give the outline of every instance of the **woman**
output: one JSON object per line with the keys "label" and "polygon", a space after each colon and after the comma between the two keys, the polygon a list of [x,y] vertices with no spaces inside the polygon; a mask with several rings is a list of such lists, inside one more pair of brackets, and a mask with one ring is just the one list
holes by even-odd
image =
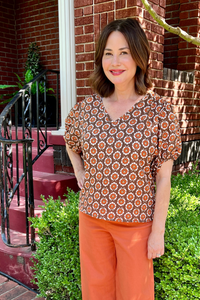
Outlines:
{"label": "woman", "polygon": [[148,64],[150,51],[148,42],[144,32],[137,21],[132,19],[113,21],[103,29],[97,46],[95,60],[96,68],[91,78],[92,86],[97,93],[75,105],[67,117],[65,138],[67,150],[72,163],[80,190],[80,212],[79,217],[80,249],[82,288],[83,300],[154,300],[153,259],[164,254],[164,237],[165,225],[170,195],[170,179],[174,160],[181,154],[181,143],[178,122],[169,103],[149,89],[151,85],[148,73]]}

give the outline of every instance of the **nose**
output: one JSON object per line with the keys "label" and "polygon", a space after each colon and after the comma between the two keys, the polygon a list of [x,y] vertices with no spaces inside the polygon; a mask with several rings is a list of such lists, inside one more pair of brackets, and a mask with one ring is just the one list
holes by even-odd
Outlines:
{"label": "nose", "polygon": [[112,64],[113,66],[120,65],[120,60],[118,55],[113,55],[112,60]]}

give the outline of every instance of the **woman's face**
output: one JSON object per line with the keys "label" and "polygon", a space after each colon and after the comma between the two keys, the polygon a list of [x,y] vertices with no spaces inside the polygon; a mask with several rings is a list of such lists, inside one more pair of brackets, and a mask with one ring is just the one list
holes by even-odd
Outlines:
{"label": "woman's face", "polygon": [[129,47],[127,42],[123,34],[118,31],[114,31],[109,35],[104,52],[102,59],[102,66],[105,74],[108,79],[117,87],[121,89],[127,89],[130,85],[134,86],[134,79],[136,72],[137,66],[131,55]]}

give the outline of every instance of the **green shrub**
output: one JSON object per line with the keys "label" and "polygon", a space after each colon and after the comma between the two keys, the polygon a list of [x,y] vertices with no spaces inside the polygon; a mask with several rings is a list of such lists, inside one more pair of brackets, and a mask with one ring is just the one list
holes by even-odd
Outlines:
{"label": "green shrub", "polygon": [[62,300],[66,299],[75,300],[81,300],[80,264],[79,257],[78,220],[78,195],[71,191],[68,191],[68,195],[65,195],[67,199],[64,204],[59,200],[53,200],[51,196],[48,201],[43,198],[44,204],[44,210],[41,217],[30,218],[34,228],[38,228],[38,234],[40,238],[40,242],[37,245],[37,250],[34,255],[38,262],[34,262],[35,280],[32,281],[38,285],[40,292],[40,296],[46,297],[48,299]]}
{"label": "green shrub", "polygon": [[[155,300],[195,300],[200,299],[200,203],[199,199],[200,191],[200,177],[195,173],[189,173],[189,174],[173,176],[172,181],[171,200],[166,224],[165,245],[165,255],[158,259],[154,260],[155,280]],[[71,191],[67,195],[66,206],[59,200],[49,199],[49,202],[43,199],[45,203],[42,217],[33,219],[33,226],[38,229],[40,241],[37,245],[37,250],[35,257],[38,261],[34,267],[36,278],[42,296],[48,299],[55,299],[60,300],[64,299],[77,300],[81,299],[80,269],[79,260],[78,225],[78,195]]]}
{"label": "green shrub", "polygon": [[170,204],[166,225],[165,242],[165,255],[154,261],[155,279],[155,300],[187,300],[200,299],[200,202],[199,198],[200,192],[200,177],[194,172],[190,172],[189,174],[172,176],[172,184]]}

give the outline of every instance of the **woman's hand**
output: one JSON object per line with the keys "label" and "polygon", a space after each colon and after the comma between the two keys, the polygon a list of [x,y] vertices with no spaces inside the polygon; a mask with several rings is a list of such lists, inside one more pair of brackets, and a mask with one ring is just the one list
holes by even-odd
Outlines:
{"label": "woman's hand", "polygon": [[76,171],[75,172],[75,177],[76,177],[79,188],[82,189],[82,188],[84,184],[85,177],[85,173],[84,169]]}
{"label": "woman's hand", "polygon": [[79,188],[82,189],[84,183],[85,177],[85,172],[83,162],[81,157],[80,154],[75,152],[71,150],[67,144],[66,145],[66,149],[68,154],[74,170],[75,176],[76,177]]}
{"label": "woman's hand", "polygon": [[162,256],[164,253],[164,235],[163,233],[159,233],[151,232],[150,236],[149,234],[148,245],[148,254],[147,252],[148,259],[153,259]]}

